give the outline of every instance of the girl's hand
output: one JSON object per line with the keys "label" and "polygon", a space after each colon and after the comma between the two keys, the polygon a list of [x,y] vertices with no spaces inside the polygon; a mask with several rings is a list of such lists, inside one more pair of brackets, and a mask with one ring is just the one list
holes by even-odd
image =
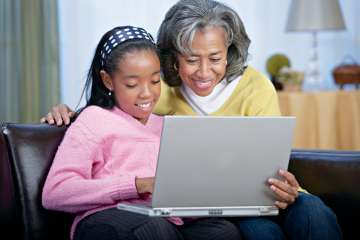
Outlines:
{"label": "girl's hand", "polygon": [[46,123],[46,122],[51,125],[57,123],[55,124],[59,126],[63,125],[63,121],[67,126],[70,122],[70,118],[72,118],[75,114],[75,112],[66,105],[64,104],[59,104],[54,106],[53,106],[50,112],[44,117],[40,119],[41,124],[42,123]]}
{"label": "girl's hand", "polygon": [[151,194],[153,193],[154,183],[154,177],[148,177],[144,178],[137,178],[135,179],[135,183],[137,190],[138,194],[141,195],[149,193]]}
{"label": "girl's hand", "polygon": [[298,196],[298,193],[299,185],[294,175],[289,172],[285,170],[280,169],[279,171],[279,175],[283,177],[284,180],[280,180],[272,178],[271,177],[268,181],[273,192],[277,195],[278,199],[275,203],[276,206],[281,209],[285,209],[291,204],[295,201]]}

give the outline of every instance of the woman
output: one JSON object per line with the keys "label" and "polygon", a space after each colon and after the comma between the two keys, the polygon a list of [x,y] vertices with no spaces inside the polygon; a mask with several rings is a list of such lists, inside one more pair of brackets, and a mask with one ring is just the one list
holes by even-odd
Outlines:
{"label": "woman", "polygon": [[[158,35],[158,44],[164,79],[160,101],[155,109],[155,113],[160,114],[187,115],[232,115],[253,116],[280,115],[276,92],[270,81],[257,71],[246,64],[250,41],[240,18],[234,10],[218,2],[211,0],[181,0],[168,11],[160,27]],[[310,239],[341,239],[341,231],[334,214],[318,197],[302,192],[293,174],[285,170],[280,170],[279,174],[283,180],[269,179],[269,186],[279,198],[274,204],[281,209],[279,217],[256,217],[232,219],[245,239]],[[67,106],[60,105],[53,108],[51,112],[42,121],[53,123],[62,124],[62,118],[68,125],[70,116],[74,114]]]}

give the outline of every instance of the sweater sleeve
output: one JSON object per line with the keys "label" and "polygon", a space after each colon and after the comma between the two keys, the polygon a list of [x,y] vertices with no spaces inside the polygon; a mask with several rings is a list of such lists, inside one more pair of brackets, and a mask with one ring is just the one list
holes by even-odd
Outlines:
{"label": "sweater sleeve", "polygon": [[68,129],[62,142],[59,147],[47,177],[42,194],[42,203],[45,208],[55,210],[75,213],[106,205],[114,204],[119,200],[138,198],[135,182],[135,176],[125,173],[97,179],[92,177],[93,167],[98,163],[101,152],[101,145],[85,126],[77,121]]}

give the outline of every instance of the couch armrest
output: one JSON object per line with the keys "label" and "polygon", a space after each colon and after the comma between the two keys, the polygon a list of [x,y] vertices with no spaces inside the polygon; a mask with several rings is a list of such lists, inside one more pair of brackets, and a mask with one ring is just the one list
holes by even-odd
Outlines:
{"label": "couch armrest", "polygon": [[4,235],[6,233],[17,239],[20,235],[18,233],[17,229],[20,225],[20,221],[18,221],[17,203],[14,190],[13,177],[11,172],[11,168],[5,139],[1,131],[0,138],[0,230],[1,228]]}
{"label": "couch armrest", "polygon": [[360,181],[360,151],[331,151],[309,150],[292,150],[289,166],[289,171],[295,175],[301,186],[309,192],[318,196],[336,213],[344,234],[344,238],[347,239],[351,236],[357,236],[360,225],[360,189],[359,185]]}
{"label": "couch armrest", "polygon": [[[67,239],[69,235],[71,223],[73,219],[73,215],[44,209],[41,203],[41,198],[42,188],[48,172],[59,144],[62,139],[66,129],[65,126],[61,128],[44,124],[16,124],[6,123],[2,125],[2,131],[0,135],[0,143],[1,151],[0,168],[5,174],[0,176],[1,192],[0,196],[5,200],[0,200],[0,213],[5,215],[0,217],[1,229],[11,230],[12,237],[15,239],[31,239],[35,240],[50,239]],[[13,226],[15,222],[16,227]]]}

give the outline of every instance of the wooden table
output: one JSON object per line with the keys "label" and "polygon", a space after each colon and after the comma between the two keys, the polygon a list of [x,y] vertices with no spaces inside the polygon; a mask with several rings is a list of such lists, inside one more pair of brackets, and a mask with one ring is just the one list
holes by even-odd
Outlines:
{"label": "wooden table", "polygon": [[278,92],[280,108],[283,115],[288,116],[296,116],[296,123],[295,136],[293,144],[293,148],[322,149],[353,150],[360,150],[360,90],[352,91],[310,92]]}

